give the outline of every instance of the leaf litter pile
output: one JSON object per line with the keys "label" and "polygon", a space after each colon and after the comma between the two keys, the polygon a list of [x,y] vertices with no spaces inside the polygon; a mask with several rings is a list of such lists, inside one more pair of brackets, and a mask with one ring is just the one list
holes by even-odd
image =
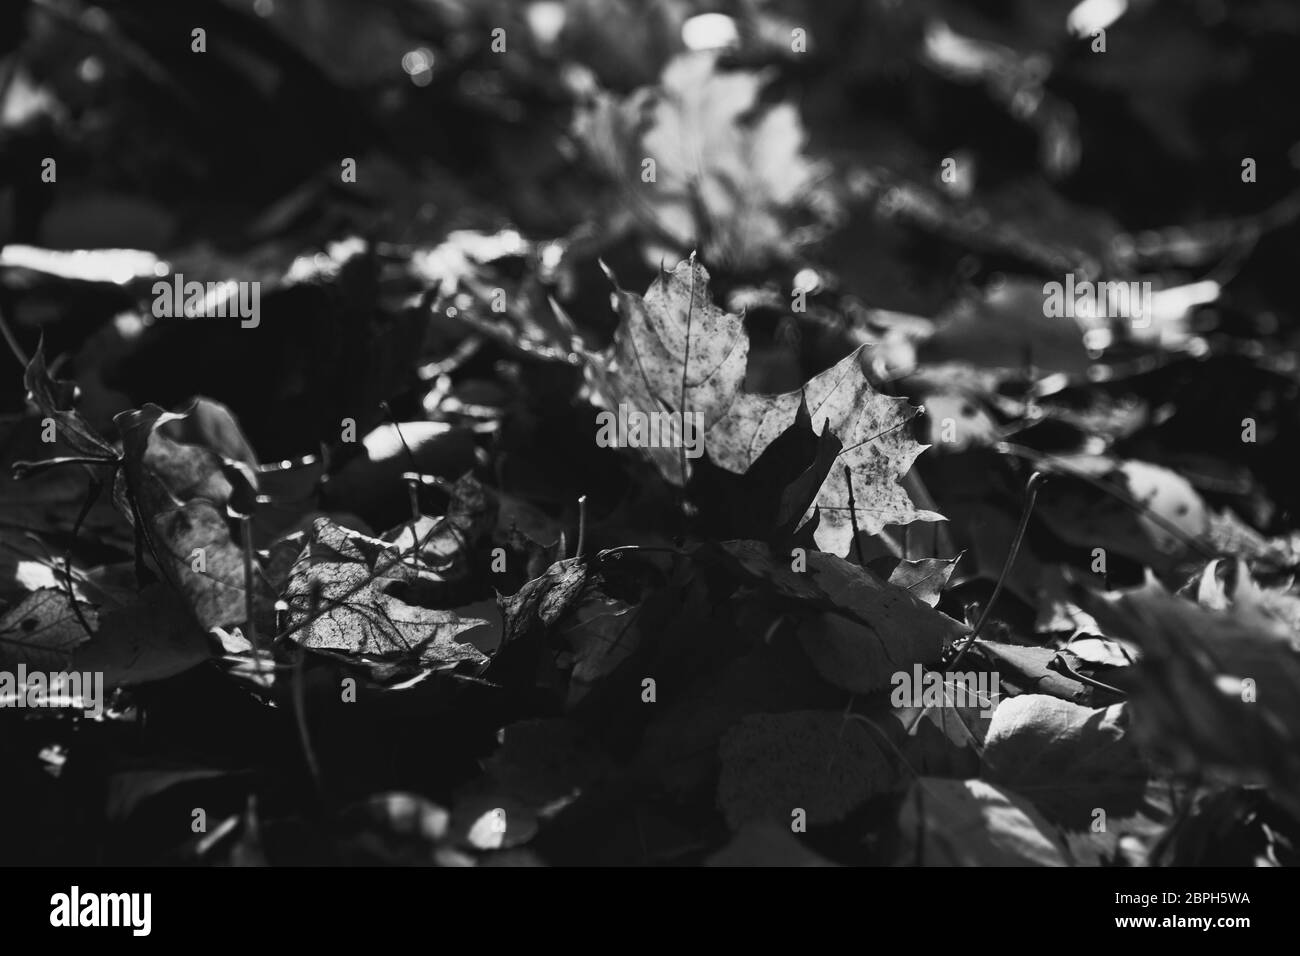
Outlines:
{"label": "leaf litter pile", "polygon": [[[0,800],[8,863],[573,865],[1288,865],[1300,841],[1299,329],[1293,303],[1300,127],[1287,94],[1300,78],[1300,13],[1288,0],[1182,3],[591,0],[39,2],[10,3],[0,15],[0,309],[8,350],[0,486]],[[1133,289],[1125,309],[1092,287]]]}

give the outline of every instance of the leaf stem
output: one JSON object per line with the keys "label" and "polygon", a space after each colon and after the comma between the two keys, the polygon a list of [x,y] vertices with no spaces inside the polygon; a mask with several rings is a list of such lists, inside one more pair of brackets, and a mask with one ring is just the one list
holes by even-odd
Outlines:
{"label": "leaf stem", "polygon": [[687,411],[686,402],[689,368],[692,322],[695,297],[696,254],[693,250],[689,258],[690,280],[686,321],[683,368],[680,392],[679,406],[681,417],[681,433],[679,447],[679,457],[682,487],[686,488],[688,477],[685,436]]}
{"label": "leaf stem", "polygon": [[14,335],[1,309],[0,311],[0,334],[6,342],[10,350],[25,371],[30,361]]}
{"label": "leaf stem", "polygon": [[851,467],[844,465],[844,474],[848,491],[848,507],[853,535],[853,545],[856,550],[859,565],[865,565],[860,537],[860,530],[857,521]]}
{"label": "leaf stem", "polygon": [[583,494],[578,499],[579,517],[578,536],[577,547],[575,557],[582,558],[585,546],[587,523],[587,495]]}
{"label": "leaf stem", "polygon": [[44,470],[55,467],[78,464],[88,466],[111,466],[115,467],[120,463],[120,459],[104,458],[89,456],[66,456],[34,461],[23,460],[12,462],[11,471],[16,479],[24,479]]}
{"label": "leaf stem", "polygon": [[999,452],[1019,457],[1038,465],[1046,464],[1059,470],[1070,477],[1079,479],[1120,502],[1137,514],[1144,516],[1206,558],[1218,557],[1218,553],[1207,547],[1202,542],[1110,482],[1097,478],[1071,466],[1063,459],[1010,443],[1002,442],[996,447]]}
{"label": "leaf stem", "polygon": [[[300,742],[318,797],[323,794],[323,784],[319,763],[312,744],[306,718],[303,670],[307,650],[305,646],[297,645],[291,681],[291,692],[296,723]],[[309,607],[309,614],[314,617],[319,605],[320,591],[314,588],[311,593],[311,603]]]}
{"label": "leaf stem", "polygon": [[1094,679],[1074,670],[1059,652],[1047,663],[1047,668],[1061,673],[1070,678],[1079,682],[1116,695],[1122,698],[1126,698],[1127,694],[1119,688]]}
{"label": "leaf stem", "polygon": [[90,485],[71,532],[72,539],[64,556],[64,570],[69,601],[73,611],[88,638],[93,638],[94,634],[79,605],[75,593],[72,560],[72,553],[81,527],[102,490],[104,484],[92,474],[90,478]]}
{"label": "leaf stem", "polygon": [[[1044,473],[1035,471],[1026,482],[1026,498],[1018,527],[991,596],[984,608],[973,630],[951,662],[945,665],[947,670],[955,670],[978,638],[989,618],[1021,547],[1037,498],[1039,487],[1046,477]],[[921,720],[931,708],[924,705],[907,729],[909,735],[913,733]]]}
{"label": "leaf stem", "polygon": [[255,586],[253,548],[252,518],[248,515],[239,515],[245,585],[245,599],[247,638],[252,648],[255,671],[260,674],[262,670],[262,657],[255,616]]}

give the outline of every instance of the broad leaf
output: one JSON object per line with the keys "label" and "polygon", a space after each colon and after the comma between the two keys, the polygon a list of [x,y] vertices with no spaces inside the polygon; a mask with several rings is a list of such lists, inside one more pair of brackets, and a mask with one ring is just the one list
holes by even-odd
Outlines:
{"label": "broad leaf", "polygon": [[[18,604],[0,616],[0,665],[11,669],[20,663],[36,669],[59,671],[66,667],[74,650],[86,642],[90,637],[78,619],[65,589],[43,588],[29,594]],[[79,602],[82,614],[90,628],[96,627],[97,614],[90,605]]]}
{"label": "broad leaf", "polygon": [[877,732],[839,712],[795,711],[781,714],[759,714],[746,717],[724,735],[719,750],[722,768],[718,786],[718,803],[733,830],[749,822],[766,821],[790,825],[796,811],[805,811],[808,825],[831,823],[842,819],[874,795],[896,787],[898,776],[892,757]]}
{"label": "broad leaf", "polygon": [[94,639],[84,644],[74,653],[71,666],[78,670],[103,672],[106,687],[134,685],[162,680],[184,672],[211,658],[212,653],[207,640],[180,595],[160,582],[146,588],[130,603],[104,612]]}
{"label": "broad leaf", "polygon": [[898,828],[908,842],[899,862],[925,866],[1067,866],[1065,846],[1031,804],[1022,797],[982,780],[917,779],[903,804]]}
{"label": "broad leaf", "polygon": [[[776,395],[756,395],[742,391],[749,345],[742,318],[720,311],[710,300],[708,271],[692,260],[658,276],[645,297],[620,290],[616,294],[622,319],[610,355],[593,359],[590,366],[606,405],[645,415],[685,413],[702,426],[696,439],[716,465],[737,473],[745,473],[771,443],[795,422],[802,402],[806,402],[814,433],[830,432],[842,446],[804,519],[821,514],[814,538],[820,549],[846,556],[852,545],[854,528],[867,535],[879,532],[885,525],[942,519],[937,513],[917,509],[899,482],[924,448],[909,437],[907,425],[915,412],[905,399],[880,395],[867,382],[860,349],[811,379],[802,390]],[[691,467],[682,447],[642,448],[665,479],[679,485]],[[691,445],[692,435],[678,431],[675,445]]]}
{"label": "broad leaf", "polygon": [[868,693],[888,685],[895,671],[910,671],[914,665],[936,662],[951,643],[967,632],[966,626],[933,609],[905,589],[883,581],[865,569],[830,555],[814,553],[808,555],[810,576],[842,611],[822,613],[806,620],[799,630],[799,640],[822,677],[834,685],[856,693]]}
{"label": "broad leaf", "polygon": [[[242,550],[232,538],[225,510],[233,491],[219,456],[207,448],[175,441],[164,433],[163,426],[184,423],[186,416],[168,413],[154,404],[121,414],[115,419],[122,434],[125,481],[152,557],[160,564],[164,576],[184,594],[203,628],[234,625],[247,621],[247,582]],[[257,603],[265,611],[271,595],[254,568],[252,585]]]}
{"label": "broad leaf", "polygon": [[1073,829],[1085,829],[1093,822],[1096,809],[1104,810],[1108,817],[1123,817],[1138,808],[1150,773],[1131,736],[1124,704],[1094,710],[1046,695],[1028,694],[1006,699],[997,708],[984,741],[984,778],[1030,798],[1047,819]]}
{"label": "broad leaf", "polygon": [[889,582],[908,591],[931,607],[937,606],[942,591],[951,577],[961,556],[951,558],[926,558],[918,560],[901,560],[890,575]]}
{"label": "broad leaf", "polygon": [[1295,789],[1300,780],[1300,659],[1297,634],[1286,613],[1243,586],[1227,610],[1211,610],[1167,591],[1151,578],[1140,588],[1101,595],[1080,595],[1085,608],[1112,635],[1132,641],[1143,653],[1130,681],[1135,728],[1145,746],[1188,770],[1206,764],[1236,772],[1245,780],[1268,780],[1296,808]]}
{"label": "broad leaf", "polygon": [[[804,209],[821,171],[802,156],[805,135],[795,106],[785,103],[765,107],[760,103],[767,77],[753,71],[720,71],[714,54],[698,53],[676,57],[665,69],[658,87],[640,89],[623,101],[603,94],[577,118],[577,135],[608,174],[637,191],[638,201],[633,210],[648,231],[647,261],[658,262],[664,252],[679,252],[698,244],[710,258],[744,270],[791,257],[799,245],[791,217]],[[645,181],[643,159],[654,160],[654,179]]]}
{"label": "broad leaf", "polygon": [[483,664],[487,660],[473,645],[457,642],[456,635],[486,622],[476,619],[462,619],[454,611],[433,609],[409,603],[413,586],[431,574],[391,544],[345,529],[323,517],[315,521],[311,536],[291,572],[284,598],[290,606],[289,623],[294,640],[307,647],[376,657],[409,656],[428,666],[451,665],[463,661]]}

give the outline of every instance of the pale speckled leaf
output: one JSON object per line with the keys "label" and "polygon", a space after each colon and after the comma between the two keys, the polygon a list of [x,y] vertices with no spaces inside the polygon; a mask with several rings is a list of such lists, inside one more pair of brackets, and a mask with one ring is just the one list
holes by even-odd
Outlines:
{"label": "pale speckled leaf", "polygon": [[[437,580],[425,569],[412,565],[410,553],[403,553],[391,544],[344,528],[321,517],[314,524],[309,541],[293,567],[284,596],[290,607],[289,622],[295,640],[307,647],[376,656],[413,654],[425,665],[446,665],[464,661],[483,663],[487,659],[470,644],[455,641],[457,634],[486,623],[480,619],[462,618],[453,611],[432,609],[407,602],[422,581]],[[319,589],[318,617],[309,623],[313,589]]]}
{"label": "pale speckled leaf", "polygon": [[[616,295],[622,320],[610,355],[591,364],[597,388],[610,408],[620,403],[643,414],[684,411],[702,416],[704,449],[714,463],[733,472],[744,473],[771,443],[794,422],[802,395],[806,400],[815,433],[829,428],[844,445],[805,520],[821,512],[814,540],[822,550],[845,556],[852,546],[854,515],[859,531],[872,535],[888,524],[904,524],[917,520],[943,520],[937,513],[917,509],[899,482],[925,447],[911,439],[906,426],[916,412],[906,399],[878,394],[866,379],[860,349],[811,379],[802,390],[775,395],[754,395],[741,390],[749,348],[743,320],[711,305],[707,270],[692,259],[657,277],[646,296],[619,290]],[[676,448],[642,448],[666,480],[679,485],[682,479],[681,451]]]}

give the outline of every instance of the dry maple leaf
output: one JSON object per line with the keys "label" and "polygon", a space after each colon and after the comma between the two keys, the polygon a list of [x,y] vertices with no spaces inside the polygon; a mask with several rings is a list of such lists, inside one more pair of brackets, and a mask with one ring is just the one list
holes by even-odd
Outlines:
{"label": "dry maple leaf", "polygon": [[[803,206],[818,205],[820,219],[833,219],[835,211],[811,196],[824,171],[801,153],[806,137],[796,107],[786,102],[763,108],[761,99],[769,77],[753,71],[718,71],[716,54],[695,53],[677,57],[665,67],[658,86],[639,89],[624,100],[602,93],[578,117],[576,132],[596,161],[617,180],[626,184],[633,211],[675,252],[699,242],[709,258],[742,269],[759,267],[773,260],[789,259],[799,244],[797,230],[791,230],[789,220]],[[648,262],[658,261],[665,249],[653,242],[646,249]],[[654,161],[653,178],[647,178],[647,161]]]}
{"label": "dry maple leaf", "polygon": [[[859,349],[808,381],[801,391],[761,396],[742,391],[749,346],[742,318],[722,311],[710,302],[708,272],[692,258],[659,275],[645,296],[619,289],[616,293],[621,319],[610,353],[589,363],[597,388],[606,404],[647,414],[690,415],[698,425],[704,451],[717,466],[742,474],[795,419],[802,398],[806,401],[814,432],[830,429],[843,445],[804,520],[821,513],[814,539],[820,549],[842,556],[851,550],[854,528],[871,535],[890,524],[942,520],[941,514],[917,509],[899,482],[925,447],[911,438],[906,427],[916,410],[903,398],[881,395],[867,382]],[[642,447],[643,451],[669,483],[681,485],[691,465],[682,448]]]}
{"label": "dry maple leaf", "polygon": [[418,583],[433,576],[390,543],[346,529],[325,518],[317,518],[309,541],[292,569],[284,596],[290,607],[289,623],[295,640],[307,647],[375,656],[414,654],[422,664],[440,666],[465,661],[484,663],[487,659],[472,645],[454,640],[459,633],[487,622],[478,619],[462,618],[453,611],[432,609],[413,603]]}

